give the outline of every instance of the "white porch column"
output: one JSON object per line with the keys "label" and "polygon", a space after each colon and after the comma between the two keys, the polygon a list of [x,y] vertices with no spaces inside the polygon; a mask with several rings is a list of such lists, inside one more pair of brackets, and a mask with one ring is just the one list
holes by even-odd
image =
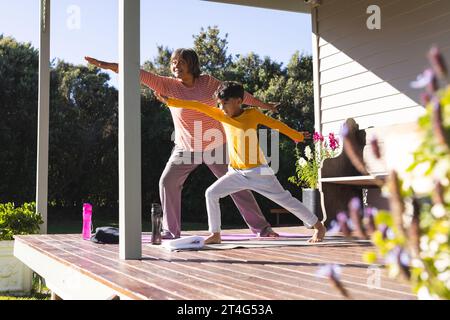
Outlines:
{"label": "white porch column", "polygon": [[37,146],[37,163],[36,198],[36,204],[37,212],[42,214],[44,222],[41,226],[40,233],[47,234],[47,214],[48,192],[48,157],[49,135],[49,107],[50,85],[50,0],[40,0],[40,37],[39,60],[39,78],[38,101],[38,123]]}
{"label": "white porch column", "polygon": [[141,124],[140,99],[140,0],[119,0],[119,214],[120,236],[120,259],[141,259],[141,234],[142,230],[141,219]]}
{"label": "white porch column", "polygon": [[318,8],[312,8],[311,14],[312,30],[312,44],[313,66],[314,94],[314,103],[315,125],[315,131],[321,133],[322,133],[321,118],[321,110],[320,87],[320,68],[319,47],[319,43],[320,37],[318,27]]}

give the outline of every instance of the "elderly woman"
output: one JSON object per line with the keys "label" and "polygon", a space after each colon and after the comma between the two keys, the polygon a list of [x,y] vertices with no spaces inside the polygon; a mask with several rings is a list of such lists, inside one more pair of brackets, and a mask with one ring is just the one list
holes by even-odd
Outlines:
{"label": "elderly woman", "polygon": [[[170,108],[175,128],[175,146],[160,179],[159,185],[160,195],[163,212],[163,238],[168,239],[180,237],[181,229],[181,194],[184,183],[191,172],[201,163],[205,163],[215,176],[219,178],[226,174],[228,168],[227,161],[220,156],[224,154],[226,141],[224,131],[221,123],[197,111],[179,108]],[[142,83],[159,94],[185,100],[195,100],[216,108],[216,102],[213,96],[215,92],[221,84],[219,80],[209,75],[201,74],[198,56],[193,49],[176,49],[171,56],[171,71],[174,77],[166,77],[142,70],[140,74]],[[274,232],[262,213],[251,191],[241,191],[231,195],[233,200],[251,231],[265,237],[276,237],[279,235]],[[273,104],[266,104],[245,92],[244,104],[271,110],[277,107]],[[119,72],[119,64],[100,61],[90,57],[84,57],[88,62],[101,68]],[[208,159],[222,158],[222,161],[204,161]],[[216,138],[213,142],[210,141],[212,136]]]}

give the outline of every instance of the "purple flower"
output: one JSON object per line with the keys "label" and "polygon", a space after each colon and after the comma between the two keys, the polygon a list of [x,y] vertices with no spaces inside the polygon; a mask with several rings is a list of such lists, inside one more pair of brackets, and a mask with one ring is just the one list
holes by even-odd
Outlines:
{"label": "purple flower", "polygon": [[341,282],[340,277],[342,272],[340,266],[335,264],[328,264],[320,267],[316,274],[319,277],[325,277],[329,279],[332,284],[344,297],[349,298],[350,298],[350,296],[348,292]]}
{"label": "purple flower", "polygon": [[336,264],[325,264],[327,265],[322,265],[317,272],[317,276],[330,278],[339,279],[341,275],[342,271],[340,266]]}
{"label": "purple flower", "polygon": [[349,209],[352,211],[357,211],[361,209],[361,202],[359,198],[357,197],[355,197],[351,199],[349,203]]}
{"label": "purple flower", "polygon": [[439,100],[435,99],[434,101],[433,99],[433,118],[432,118],[434,133],[437,140],[440,144],[447,145],[447,140],[445,131],[443,123],[442,106]]}
{"label": "purple flower", "polygon": [[389,264],[397,264],[399,267],[402,274],[408,279],[409,279],[411,275],[410,270],[409,268],[411,259],[410,258],[408,254],[402,247],[398,246],[395,247],[395,248],[390,251],[389,252],[386,257],[386,262]]}
{"label": "purple flower", "polygon": [[342,232],[345,237],[349,237],[351,234],[351,229],[349,225],[349,221],[350,222],[346,213],[344,212],[339,212],[336,217],[338,222],[340,231]]}
{"label": "purple flower", "polygon": [[365,216],[368,217],[375,217],[378,213],[378,209],[374,207],[367,207],[365,211]]}
{"label": "purple flower", "polygon": [[364,214],[365,218],[365,226],[369,233],[373,233],[375,230],[376,229],[375,224],[374,217],[377,215],[378,211],[376,208],[369,207],[365,210]]}
{"label": "purple flower", "polygon": [[345,212],[341,212],[337,214],[337,218],[338,222],[347,222],[348,218],[347,214]]}
{"label": "purple flower", "polygon": [[345,137],[349,134],[349,129],[347,125],[345,124],[344,123],[341,129],[341,134],[344,138]]}
{"label": "purple flower", "polygon": [[382,236],[383,240],[386,240],[387,236],[387,233],[389,229],[387,225],[383,224],[381,224],[378,226],[378,230],[382,233]]}
{"label": "purple flower", "polygon": [[430,50],[428,54],[428,56],[431,66],[432,64],[433,69],[438,76],[442,79],[446,78],[448,74],[448,70],[444,59],[438,47],[437,46],[433,46]]}
{"label": "purple flower", "polygon": [[433,70],[429,68],[430,69],[426,69],[423,73],[418,75],[416,81],[411,82],[410,85],[413,89],[422,89],[426,87],[432,83],[436,77],[434,72]]}
{"label": "purple flower", "polygon": [[422,92],[420,96],[420,98],[421,102],[424,107],[428,105],[431,101],[431,95],[429,93],[423,92]]}
{"label": "purple flower", "polygon": [[374,136],[371,140],[370,143],[371,143],[372,151],[375,156],[377,159],[381,159],[381,153],[378,140],[377,137]]}

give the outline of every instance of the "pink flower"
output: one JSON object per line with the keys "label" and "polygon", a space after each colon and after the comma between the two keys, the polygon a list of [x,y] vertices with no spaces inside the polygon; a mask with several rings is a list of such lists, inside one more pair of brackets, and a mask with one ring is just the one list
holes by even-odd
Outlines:
{"label": "pink flower", "polygon": [[323,142],[324,140],[324,139],[323,135],[319,134],[321,133],[315,132],[313,136],[313,138],[314,142],[318,142],[319,141]]}
{"label": "pink flower", "polygon": [[334,151],[335,150],[339,147],[339,142],[337,138],[335,137],[334,133],[329,133],[329,144],[330,148]]}

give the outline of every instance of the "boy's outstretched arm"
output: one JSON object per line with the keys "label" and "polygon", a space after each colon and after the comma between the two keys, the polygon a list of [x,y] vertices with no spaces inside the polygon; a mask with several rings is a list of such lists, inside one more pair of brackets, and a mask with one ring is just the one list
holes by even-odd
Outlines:
{"label": "boy's outstretched arm", "polygon": [[297,143],[302,142],[306,139],[310,139],[312,135],[308,132],[299,132],[291,128],[282,122],[271,117],[265,115],[258,110],[254,109],[255,116],[257,117],[258,123],[279,131],[290,138]]}
{"label": "boy's outstretched arm", "polygon": [[203,113],[216,120],[236,127],[241,127],[241,124],[237,121],[227,116],[219,109],[196,101],[182,100],[168,97],[164,97],[158,94],[158,98],[169,106],[171,107],[184,108],[194,110]]}

